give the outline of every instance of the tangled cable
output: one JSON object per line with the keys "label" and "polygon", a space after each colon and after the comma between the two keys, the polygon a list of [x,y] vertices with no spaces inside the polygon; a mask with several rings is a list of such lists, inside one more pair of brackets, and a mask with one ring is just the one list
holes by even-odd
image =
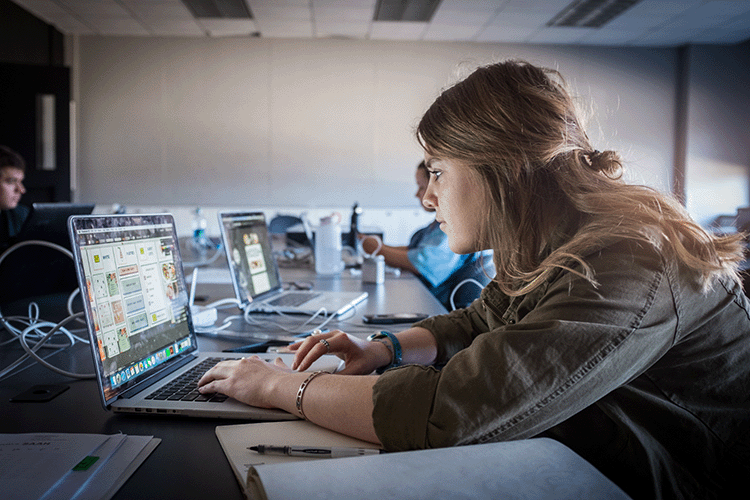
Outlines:
{"label": "tangled cable", "polygon": [[[5,317],[0,310],[0,326],[11,334],[11,338],[2,342],[0,346],[7,345],[13,342],[18,341],[26,353],[0,371],[0,381],[13,373],[27,360],[31,359],[39,363],[43,366],[57,373],[68,377],[80,379],[90,379],[96,376],[92,373],[80,374],[64,370],[51,364],[38,354],[39,349],[56,349],[48,357],[79,342],[89,344],[88,340],[77,335],[65,326],[73,320],[81,321],[84,312],[76,313],[72,311],[73,300],[80,291],[77,287],[70,295],[67,301],[68,317],[57,323],[41,320],[39,316],[39,306],[34,302],[29,303],[27,316],[17,316]],[[50,242],[39,240],[28,240],[16,244],[10,247],[0,255],[0,265],[10,253],[22,247],[30,245],[45,246],[57,250],[73,259],[73,255],[68,249]],[[62,344],[50,342],[55,335],[62,336],[68,341]]]}

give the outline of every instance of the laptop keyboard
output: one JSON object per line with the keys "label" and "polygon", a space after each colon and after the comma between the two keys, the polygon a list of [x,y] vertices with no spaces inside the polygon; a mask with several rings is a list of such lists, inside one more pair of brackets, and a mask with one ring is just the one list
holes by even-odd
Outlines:
{"label": "laptop keyboard", "polygon": [[222,402],[228,399],[228,396],[219,393],[209,394],[201,394],[198,390],[197,384],[204,373],[225,358],[212,357],[206,359],[174,380],[145,397],[145,399],[152,400],[186,401],[205,402]]}
{"label": "laptop keyboard", "polygon": [[271,305],[279,307],[295,307],[300,305],[319,296],[319,294],[308,292],[287,292],[279,297],[268,302]]}

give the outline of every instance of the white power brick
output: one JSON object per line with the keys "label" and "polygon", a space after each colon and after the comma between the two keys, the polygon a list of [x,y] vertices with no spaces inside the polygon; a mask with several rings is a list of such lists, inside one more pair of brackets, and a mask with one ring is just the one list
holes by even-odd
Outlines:
{"label": "white power brick", "polygon": [[216,308],[210,307],[208,308],[194,305],[190,307],[194,326],[197,327],[208,327],[214,325],[218,318],[218,313]]}

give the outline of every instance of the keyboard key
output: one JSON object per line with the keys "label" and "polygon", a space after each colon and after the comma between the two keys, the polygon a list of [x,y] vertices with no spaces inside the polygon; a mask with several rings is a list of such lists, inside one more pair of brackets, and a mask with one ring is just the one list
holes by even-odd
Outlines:
{"label": "keyboard key", "polygon": [[145,399],[157,400],[211,402],[224,402],[229,397],[222,394],[202,394],[198,391],[197,384],[201,377],[211,368],[224,358],[208,358],[173,381],[150,394]]}

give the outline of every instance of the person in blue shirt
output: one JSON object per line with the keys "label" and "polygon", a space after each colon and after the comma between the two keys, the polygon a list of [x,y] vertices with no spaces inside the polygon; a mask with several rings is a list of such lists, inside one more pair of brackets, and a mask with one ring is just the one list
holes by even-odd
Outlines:
{"label": "person in blue shirt", "polygon": [[23,183],[25,172],[25,163],[22,157],[10,148],[0,145],[0,248],[7,246],[9,240],[17,234],[29,213],[29,208],[19,204],[21,197],[26,191]]}
{"label": "person in blue shirt", "polygon": [[[454,253],[449,247],[447,235],[441,230],[437,221],[433,221],[427,226],[415,232],[406,246],[395,246],[383,245],[378,249],[379,241],[373,237],[362,236],[362,249],[369,254],[376,253],[383,256],[387,265],[412,272],[419,278],[436,298],[449,310],[466,307],[479,296],[482,287],[488,283],[494,275],[494,265],[492,261],[492,251],[479,252],[462,255]],[[415,195],[421,203],[429,181],[429,174],[423,160],[417,167],[415,177],[418,189]],[[423,205],[424,209],[430,212],[435,210]]]}

